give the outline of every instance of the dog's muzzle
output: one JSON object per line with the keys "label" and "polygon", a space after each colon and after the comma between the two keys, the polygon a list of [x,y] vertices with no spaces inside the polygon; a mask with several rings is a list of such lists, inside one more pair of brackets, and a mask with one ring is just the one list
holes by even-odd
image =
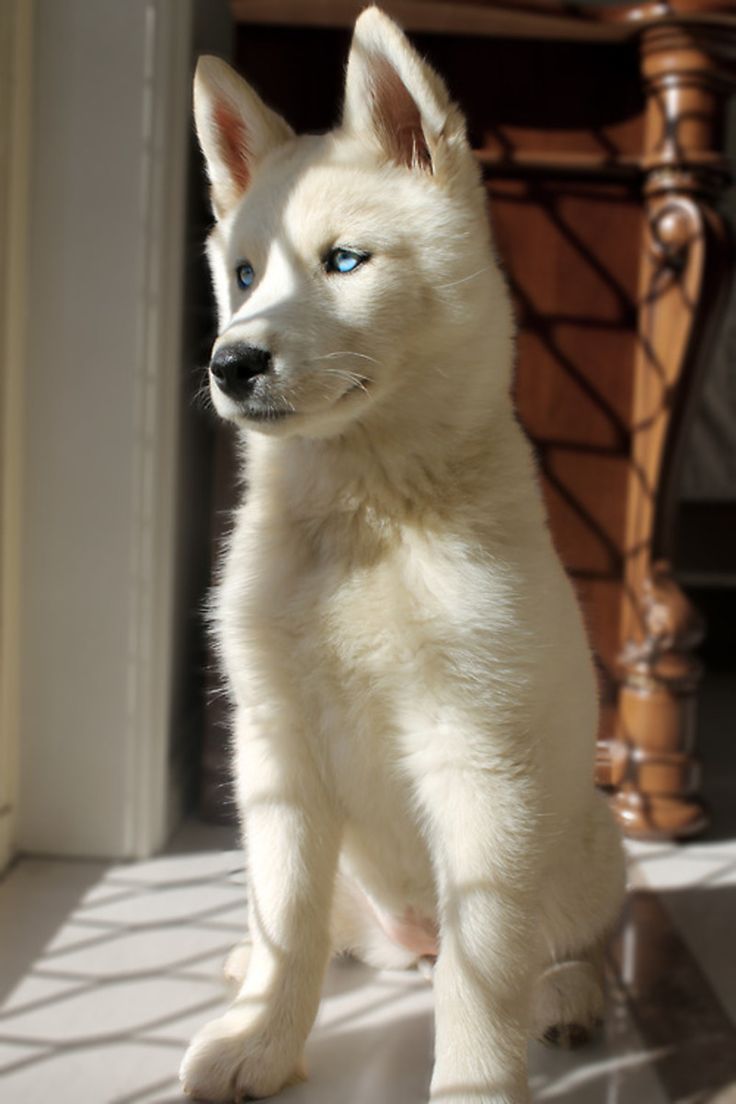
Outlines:
{"label": "dog's muzzle", "polygon": [[272,368],[272,360],[271,353],[261,348],[242,343],[224,346],[217,350],[212,359],[210,366],[210,372],[219,389],[230,398],[237,401],[247,399],[252,393],[255,379],[259,376],[267,374]]}

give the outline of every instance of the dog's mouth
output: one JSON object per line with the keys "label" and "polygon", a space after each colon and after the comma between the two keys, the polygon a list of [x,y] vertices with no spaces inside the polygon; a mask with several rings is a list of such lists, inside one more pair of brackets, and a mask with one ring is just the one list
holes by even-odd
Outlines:
{"label": "dog's mouth", "polygon": [[[307,411],[301,411],[291,406],[287,406],[252,403],[247,402],[240,405],[238,412],[239,417],[248,422],[266,425],[280,423]],[[361,394],[367,394],[373,382],[370,378],[361,376],[354,381],[336,400],[338,405]]]}

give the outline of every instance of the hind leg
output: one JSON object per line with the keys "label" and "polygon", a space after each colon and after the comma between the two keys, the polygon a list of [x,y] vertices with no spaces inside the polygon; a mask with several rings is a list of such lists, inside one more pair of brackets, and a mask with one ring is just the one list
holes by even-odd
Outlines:
{"label": "hind leg", "polygon": [[[334,891],[330,925],[331,951],[332,955],[350,954],[369,965],[381,970],[408,970],[418,965],[420,956],[390,939],[378,920],[366,896],[352,879],[341,872],[337,876]],[[244,981],[253,946],[247,937],[243,942],[236,944],[225,960],[223,970],[226,982],[239,986]]]}
{"label": "hind leg", "polygon": [[407,970],[416,966],[420,957],[418,953],[391,939],[379,921],[366,895],[352,878],[340,872],[336,881],[331,920],[331,938],[333,954],[350,954],[369,965],[382,970]]}
{"label": "hind leg", "polygon": [[252,951],[252,943],[247,937],[245,940],[235,945],[227,956],[223,966],[223,972],[226,982],[240,988],[245,978]]}

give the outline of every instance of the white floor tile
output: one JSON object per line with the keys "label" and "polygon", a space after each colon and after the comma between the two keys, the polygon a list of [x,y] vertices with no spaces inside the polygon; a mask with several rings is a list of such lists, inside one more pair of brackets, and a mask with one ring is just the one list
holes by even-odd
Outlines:
{"label": "white floor tile", "polygon": [[245,904],[243,892],[239,886],[227,882],[203,881],[196,879],[191,884],[171,886],[165,883],[160,886],[150,885],[148,889],[131,888],[114,899],[78,908],[75,912],[74,919],[97,927],[151,925],[155,924],[194,923],[199,919],[227,917],[231,921],[236,913],[245,923]]}
{"label": "white floor tile", "polygon": [[[78,940],[66,950],[55,945],[37,961],[37,966],[48,974],[56,972],[75,973],[82,977],[108,977],[152,971],[164,974],[183,971],[189,974],[200,973],[202,959],[209,965],[213,957],[223,962],[232,945],[232,938],[225,934],[209,928],[178,924],[139,930],[125,930],[106,941],[78,946]],[[74,928],[78,935],[80,928]]]}
{"label": "white floor tile", "polygon": [[178,1092],[176,1078],[171,1073],[176,1064],[177,1051],[162,1044],[135,1043],[122,1040],[97,1047],[93,1044],[78,1048],[53,1050],[26,1067],[1,1075],[0,1090],[4,1104],[104,1104],[132,1104],[144,1099],[162,1101],[162,1090],[168,1090],[168,1096],[179,1104],[183,1099]]}

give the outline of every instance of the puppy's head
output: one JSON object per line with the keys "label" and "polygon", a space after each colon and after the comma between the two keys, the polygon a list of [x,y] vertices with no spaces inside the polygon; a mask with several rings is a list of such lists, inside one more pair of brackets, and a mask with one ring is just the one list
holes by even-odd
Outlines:
{"label": "puppy's head", "polygon": [[395,23],[373,7],[358,18],[348,61],[342,126],[325,136],[297,136],[225,62],[202,57],[196,71],[194,100],[197,131],[208,168],[216,224],[207,243],[221,323],[210,366],[211,395],[219,414],[237,423],[272,434],[324,435],[339,432],[409,383],[418,397],[432,382],[421,370],[450,355],[473,305],[473,281],[493,268],[478,172],[466,138],[464,120],[439,77],[419,58]]}

